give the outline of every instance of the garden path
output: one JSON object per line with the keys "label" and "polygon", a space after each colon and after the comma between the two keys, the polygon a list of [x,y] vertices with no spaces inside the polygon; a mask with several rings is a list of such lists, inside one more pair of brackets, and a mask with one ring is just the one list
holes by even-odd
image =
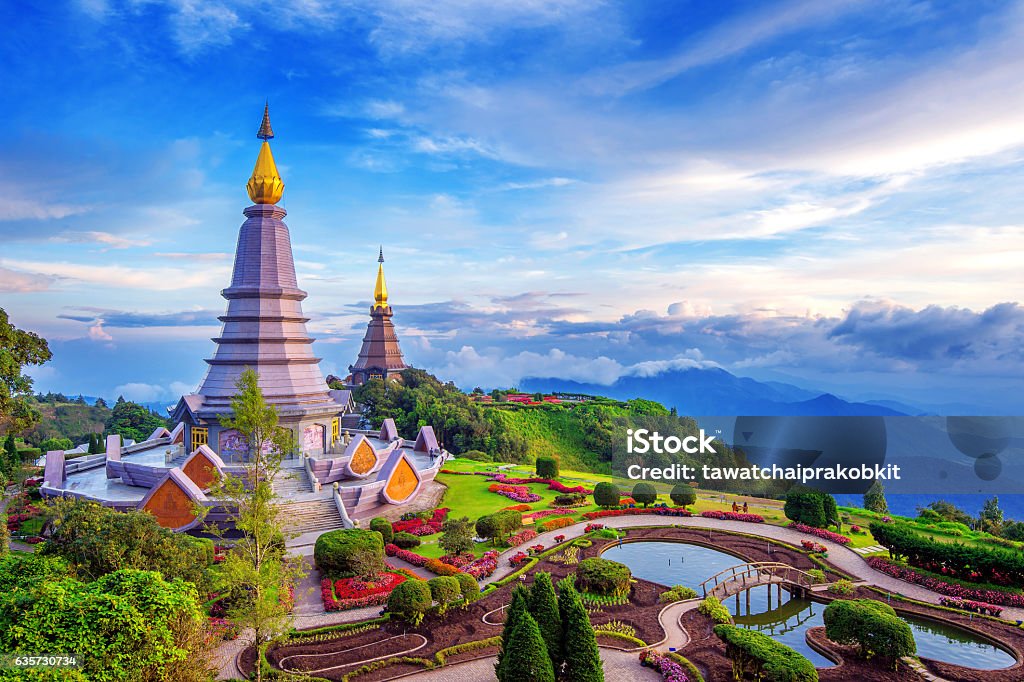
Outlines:
{"label": "garden path", "polygon": [[[494,668],[496,657],[489,657],[448,665],[434,670],[415,673],[407,677],[418,682],[491,682],[495,679]],[[601,647],[600,652],[606,680],[654,681],[661,680],[661,675],[650,668],[640,667],[637,653],[617,650]]]}

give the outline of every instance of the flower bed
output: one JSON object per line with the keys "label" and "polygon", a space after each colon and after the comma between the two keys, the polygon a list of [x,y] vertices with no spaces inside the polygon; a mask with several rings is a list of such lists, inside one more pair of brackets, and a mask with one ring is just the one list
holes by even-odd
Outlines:
{"label": "flower bed", "polygon": [[566,537],[565,535],[556,535],[554,538],[554,542],[557,543],[561,543],[565,541]]}
{"label": "flower bed", "polygon": [[393,533],[405,532],[418,536],[425,536],[438,533],[449,510],[448,508],[438,508],[433,511],[430,519],[426,520],[417,516],[406,518],[392,524]]}
{"label": "flower bed", "polygon": [[827,530],[795,522],[788,524],[788,527],[803,533],[808,534],[843,545],[847,545],[851,542],[850,538]]}
{"label": "flower bed", "polygon": [[980,602],[964,599],[957,597],[941,597],[939,603],[945,606],[998,617],[1003,611],[1002,607]]}
{"label": "flower bed", "polygon": [[237,638],[239,634],[239,627],[226,618],[220,617],[209,617],[209,635],[218,639],[229,640],[233,640]]}
{"label": "flower bed", "polygon": [[509,546],[516,547],[530,540],[532,540],[538,536],[538,533],[532,529],[526,529],[509,538]]}
{"label": "flower bed", "polygon": [[489,491],[502,495],[517,502],[527,503],[540,501],[542,497],[535,493],[530,492],[526,486],[521,486],[498,483],[492,483],[488,488]]}
{"label": "flower bed", "polygon": [[800,542],[804,549],[810,552],[819,553],[823,553],[827,552],[827,548],[820,544],[813,541],[805,540]]}
{"label": "flower bed", "polygon": [[395,587],[408,579],[406,575],[395,572],[382,572],[372,581],[366,581],[356,578],[340,579],[332,582],[328,577],[321,580],[321,594],[324,605],[325,611],[337,611],[385,604],[389,595]]}
{"label": "flower bed", "polygon": [[604,529],[604,524],[596,523],[591,523],[586,526],[583,533],[589,533],[596,530]]}
{"label": "flower bed", "polygon": [[562,515],[570,515],[576,513],[574,509],[561,507],[557,508],[537,511],[526,515],[535,521],[549,516]]}
{"label": "flower bed", "polygon": [[576,523],[575,519],[568,517],[563,517],[546,521],[540,524],[543,532],[555,530],[573,525]]}
{"label": "flower bed", "polygon": [[977,588],[969,588],[958,584],[946,582],[937,578],[923,575],[912,569],[900,566],[880,557],[871,557],[866,560],[869,566],[886,574],[913,584],[920,585],[940,594],[953,597],[991,604],[997,604],[1001,606],[1024,607],[1024,594]]}
{"label": "flower bed", "polygon": [[463,568],[471,564],[476,560],[476,556],[471,552],[465,552],[460,554],[451,554],[443,556],[439,559],[443,562],[457,568]]}
{"label": "flower bed", "polygon": [[435,558],[431,558],[426,560],[423,566],[429,571],[439,576],[450,576],[455,575],[461,572],[460,569]]}
{"label": "flower bed", "polygon": [[506,510],[522,512],[526,512],[531,510],[533,508],[527,504],[518,504],[503,508]]}
{"label": "flower bed", "polygon": [[520,551],[513,555],[509,560],[510,565],[514,567],[519,566],[528,562],[530,558],[526,552]]}
{"label": "flower bed", "polygon": [[496,569],[498,564],[497,559],[498,553],[495,551],[489,551],[484,553],[481,557],[465,568],[463,571],[478,579],[488,577],[493,574]]}
{"label": "flower bed", "polygon": [[652,668],[661,674],[663,678],[666,682],[690,682],[690,678],[686,674],[682,666],[669,658],[654,651],[647,649],[640,653],[639,658],[641,666]]}
{"label": "flower bed", "polygon": [[675,508],[667,507],[651,507],[649,508],[636,508],[614,509],[601,510],[584,513],[583,518],[587,520],[592,520],[600,518],[624,516],[627,515],[643,515],[647,514],[652,515],[682,517],[690,517],[691,513],[684,508],[680,507]]}
{"label": "flower bed", "polygon": [[544,544],[538,544],[532,546],[528,548],[528,552],[530,555],[534,555],[538,554],[544,550]]}
{"label": "flower bed", "polygon": [[515,485],[520,485],[536,483],[542,483],[547,484],[549,490],[564,494],[571,493],[579,493],[590,495],[593,491],[581,485],[572,487],[564,485],[557,480],[539,477],[509,477],[503,473],[481,472],[475,472],[490,477],[494,482]]}
{"label": "flower bed", "polygon": [[402,549],[392,543],[385,545],[385,555],[398,558],[417,567],[424,567],[427,561],[426,557],[410,551]]}
{"label": "flower bed", "polygon": [[709,510],[701,513],[701,517],[723,520],[729,520],[754,523],[763,523],[764,519],[762,516],[755,514],[727,511],[721,511]]}

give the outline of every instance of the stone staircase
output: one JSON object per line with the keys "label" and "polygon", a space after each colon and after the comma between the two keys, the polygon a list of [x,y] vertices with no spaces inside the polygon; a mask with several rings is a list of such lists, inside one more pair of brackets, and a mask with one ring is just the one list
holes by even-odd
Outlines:
{"label": "stone staircase", "polygon": [[276,493],[285,499],[292,499],[300,495],[304,495],[312,492],[311,486],[308,477],[303,469],[283,469],[278,476],[274,479],[273,487]]}
{"label": "stone staircase", "polygon": [[332,496],[294,501],[282,505],[282,515],[285,520],[289,532],[299,534],[337,529],[343,527],[343,523]]}

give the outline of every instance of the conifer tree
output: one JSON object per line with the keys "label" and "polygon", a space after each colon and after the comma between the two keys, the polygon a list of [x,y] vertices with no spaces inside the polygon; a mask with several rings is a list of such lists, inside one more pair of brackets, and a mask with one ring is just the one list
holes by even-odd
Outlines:
{"label": "conifer tree", "polygon": [[563,633],[560,612],[550,573],[546,572],[538,572],[535,576],[530,592],[529,611],[536,621],[543,637],[555,671],[560,670],[562,659],[562,643]]}
{"label": "conifer tree", "polygon": [[558,603],[564,632],[563,642],[565,658],[564,678],[569,682],[604,682],[603,669],[594,631],[585,608],[574,584],[574,575],[559,581]]}
{"label": "conifer tree", "polygon": [[884,492],[884,486],[876,479],[864,494],[863,499],[864,509],[878,513],[885,514],[889,512]]}
{"label": "conifer tree", "polygon": [[507,648],[504,653],[504,662],[497,671],[498,682],[554,682],[555,678],[553,668],[538,623],[529,612],[524,610],[518,622],[512,627],[508,640]]}
{"label": "conifer tree", "polygon": [[502,635],[501,648],[498,654],[495,666],[496,674],[501,680],[505,664],[506,654],[509,650],[509,644],[512,632],[519,623],[523,620],[523,616],[528,613],[528,593],[524,587],[517,585],[513,588],[511,602],[507,610]]}

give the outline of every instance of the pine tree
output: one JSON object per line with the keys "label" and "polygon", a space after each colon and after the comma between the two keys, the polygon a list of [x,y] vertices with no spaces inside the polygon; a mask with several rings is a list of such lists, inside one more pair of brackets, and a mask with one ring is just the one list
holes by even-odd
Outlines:
{"label": "pine tree", "polygon": [[13,433],[9,433],[5,441],[2,456],[0,456],[0,475],[9,481],[13,481],[17,469],[20,465],[20,456],[18,452],[15,438]]}
{"label": "pine tree", "polygon": [[563,633],[558,604],[550,573],[544,572],[538,572],[535,576],[530,592],[529,607],[530,614],[534,617],[537,622],[544,640],[555,671],[560,670],[563,655],[562,648]]}
{"label": "pine tree", "polygon": [[863,496],[864,509],[885,515],[889,511],[884,493],[884,488],[877,478]]}
{"label": "pine tree", "polygon": [[564,632],[565,678],[568,682],[604,682],[603,668],[593,628],[581,599],[574,585],[574,577],[570,576],[560,581],[558,603]]}
{"label": "pine tree", "polygon": [[497,679],[501,682],[554,682],[555,678],[553,668],[538,623],[528,611],[524,611],[519,621],[511,629],[508,640],[507,647],[504,651],[504,663],[497,671]]}
{"label": "pine tree", "polygon": [[523,618],[528,612],[528,593],[524,587],[517,585],[513,588],[510,606],[506,611],[506,616],[502,636],[501,648],[498,654],[495,666],[496,674],[500,680],[503,675],[505,655],[508,650],[511,635],[515,628],[522,622]]}

